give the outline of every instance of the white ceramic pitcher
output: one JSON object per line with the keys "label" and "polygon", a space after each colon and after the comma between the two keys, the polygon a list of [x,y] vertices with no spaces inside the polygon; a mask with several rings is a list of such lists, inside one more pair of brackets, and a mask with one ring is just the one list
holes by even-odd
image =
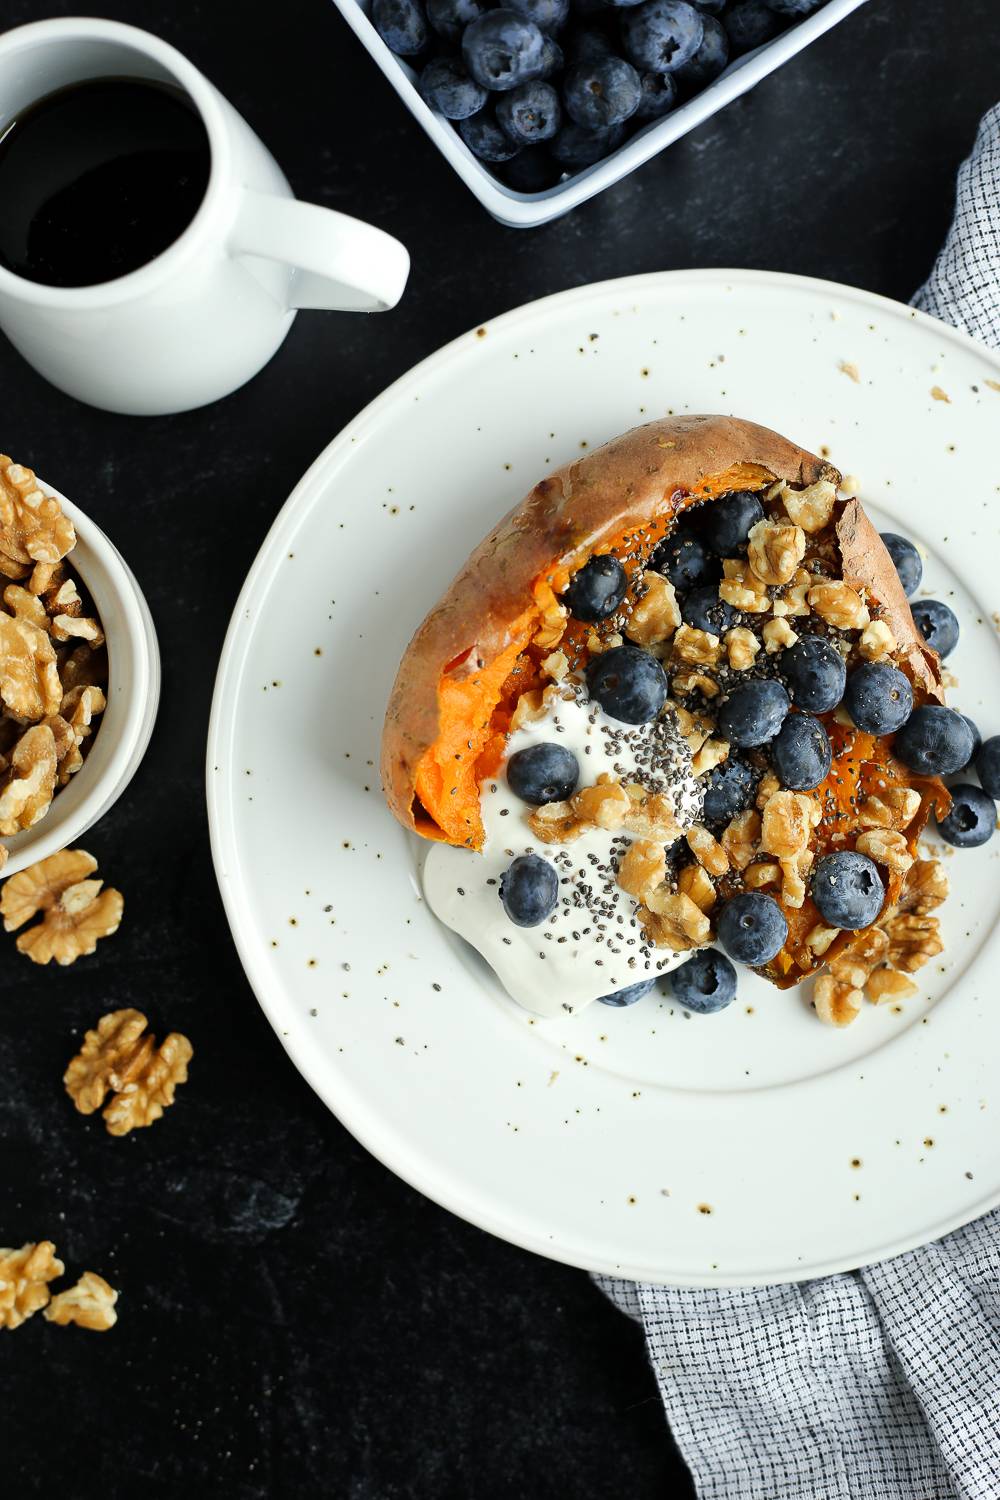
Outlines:
{"label": "white ceramic pitcher", "polygon": [[51,287],[26,280],[0,267],[0,327],[27,360],[55,386],[89,404],[130,414],[160,414],[198,407],[230,393],[256,373],[278,349],[300,307],[376,311],[394,307],[404,290],[409,268],[408,252],[398,241],[378,229],[331,210],[297,201],[274,159],[234,109],[180,53],[153,35],[126,25],[98,19],[70,18],[32,23],[0,35],[0,129],[32,103],[62,87],[90,79],[122,76],[171,83],[185,92],[202,118],[211,148],[211,168],[205,195],[193,219],[175,242],[142,267],[113,281],[77,288]]}

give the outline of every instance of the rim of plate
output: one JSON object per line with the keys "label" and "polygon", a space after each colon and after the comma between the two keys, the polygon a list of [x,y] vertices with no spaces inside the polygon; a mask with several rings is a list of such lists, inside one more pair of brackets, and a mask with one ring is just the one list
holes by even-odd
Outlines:
{"label": "rim of plate", "polygon": [[368,1109],[363,1095],[349,1084],[336,1087],[287,1021],[283,996],[269,994],[264,975],[258,973],[247,921],[239,851],[212,768],[221,762],[242,682],[244,628],[276,552],[283,552],[282,539],[310,507],[328,469],[336,466],[362,433],[426,377],[468,356],[470,335],[479,327],[504,331],[544,319],[549,310],[600,299],[613,293],[624,297],[669,285],[765,286],[824,294],[907,318],[1000,369],[1000,354],[958,329],[894,299],[850,285],[790,273],[730,268],[708,268],[653,272],[587,284],[548,295],[481,322],[421,360],[381,392],[334,437],[304,473],[274,519],[251,566],[233,610],[220,657],[209,720],[206,767],[206,794],[213,866],[233,940],[252,991],[294,1066],[322,1101],[367,1151],[403,1181],[458,1217],[514,1245],[581,1270],[645,1282],[702,1287],[766,1285],[796,1282],[839,1273],[899,1255],[934,1241],[1000,1205],[1000,1181],[974,1205],[885,1244],[834,1259],[754,1275],[664,1272],[655,1266],[615,1261],[591,1254],[558,1233],[544,1235],[452,1183],[447,1168],[405,1138],[383,1128],[378,1112]]}

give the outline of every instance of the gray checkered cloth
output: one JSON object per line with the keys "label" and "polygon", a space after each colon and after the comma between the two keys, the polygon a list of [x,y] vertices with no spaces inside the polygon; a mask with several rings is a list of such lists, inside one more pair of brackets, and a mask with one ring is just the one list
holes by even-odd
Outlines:
{"label": "gray checkered cloth", "polygon": [[[597,1284],[627,1313],[641,1322],[669,1423],[702,1500],[1000,1500],[1000,1215],[998,1211],[927,1247],[859,1271],[793,1285],[729,1290],[671,1289],[600,1277]],[[985,117],[972,154],[959,173],[955,222],[929,279],[913,299],[916,306],[1000,348],[1000,105]]]}

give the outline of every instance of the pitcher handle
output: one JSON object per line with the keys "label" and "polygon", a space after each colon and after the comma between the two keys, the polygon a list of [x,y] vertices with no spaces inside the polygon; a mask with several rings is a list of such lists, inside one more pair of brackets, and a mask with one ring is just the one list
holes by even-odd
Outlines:
{"label": "pitcher handle", "polygon": [[286,264],[294,269],[289,300],[290,307],[338,310],[385,311],[397,305],[407,282],[410,260],[406,248],[392,236],[375,227],[337,211],[291,198],[245,190],[229,243],[234,253],[254,255]]}

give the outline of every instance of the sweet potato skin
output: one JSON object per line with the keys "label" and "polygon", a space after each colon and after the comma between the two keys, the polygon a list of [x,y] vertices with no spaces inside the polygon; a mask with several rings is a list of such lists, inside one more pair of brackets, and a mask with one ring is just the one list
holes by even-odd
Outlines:
{"label": "sweet potato skin", "polygon": [[[425,836],[442,838],[442,830],[423,813],[416,795],[417,768],[426,751],[438,740],[441,727],[439,685],[446,676],[456,681],[471,676],[511,648],[539,581],[563,582],[587,558],[626,530],[666,519],[691,502],[742,488],[760,489],[778,479],[804,487],[823,477],[838,484],[841,476],[831,464],[766,428],[731,416],[687,415],[665,418],[634,429],[546,477],[483,540],[417,630],[402,659],[388,705],[382,741],[381,774],[385,797],[394,815],[406,827]],[[853,522],[861,566],[865,518],[860,514]],[[466,841],[476,846],[475,832]]]}

